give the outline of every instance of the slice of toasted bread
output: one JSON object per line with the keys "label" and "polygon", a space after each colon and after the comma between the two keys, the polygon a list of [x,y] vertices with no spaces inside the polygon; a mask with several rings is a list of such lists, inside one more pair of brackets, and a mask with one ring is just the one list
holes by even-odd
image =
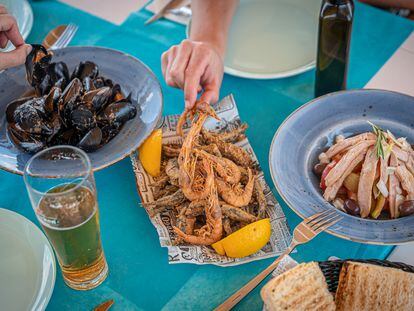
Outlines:
{"label": "slice of toasted bread", "polygon": [[331,311],[335,310],[335,305],[333,300],[333,296],[329,293],[324,276],[316,262],[301,264],[271,280],[262,288],[261,293],[262,298],[268,311],[289,310],[301,311],[302,310],[323,310]]}
{"label": "slice of toasted bread", "polygon": [[338,311],[346,310],[353,311],[363,311],[374,310],[378,311],[389,310],[414,310],[414,274],[397,269],[368,264],[352,262],[345,262],[342,267],[335,299]]}

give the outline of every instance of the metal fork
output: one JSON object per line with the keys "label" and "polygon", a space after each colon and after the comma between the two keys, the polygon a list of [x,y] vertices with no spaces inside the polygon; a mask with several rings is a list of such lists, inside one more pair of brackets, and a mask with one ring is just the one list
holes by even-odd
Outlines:
{"label": "metal fork", "polygon": [[335,210],[330,210],[324,212],[318,213],[305,219],[294,229],[292,241],[288,248],[271,264],[264,270],[241,288],[214,310],[219,311],[230,310],[258,285],[276,268],[283,257],[291,253],[297,245],[306,243],[311,240],[321,232],[335,224],[343,218]]}
{"label": "metal fork", "polygon": [[49,49],[54,50],[54,49],[58,49],[66,47],[70,42],[76,33],[79,27],[75,24],[71,23],[66,26],[66,27],[54,44],[51,45]]}

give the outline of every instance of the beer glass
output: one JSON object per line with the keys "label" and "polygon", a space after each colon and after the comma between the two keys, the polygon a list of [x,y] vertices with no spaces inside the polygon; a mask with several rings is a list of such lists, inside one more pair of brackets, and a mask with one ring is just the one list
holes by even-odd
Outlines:
{"label": "beer glass", "polygon": [[90,161],[86,153],[79,149],[71,146],[56,146],[44,150],[36,154],[28,161],[24,170],[24,179],[31,202],[37,218],[53,247],[62,271],[64,280],[69,287],[78,290],[86,290],[94,288],[103,282],[108,273],[108,269],[101,242],[98,210],[95,183]]}

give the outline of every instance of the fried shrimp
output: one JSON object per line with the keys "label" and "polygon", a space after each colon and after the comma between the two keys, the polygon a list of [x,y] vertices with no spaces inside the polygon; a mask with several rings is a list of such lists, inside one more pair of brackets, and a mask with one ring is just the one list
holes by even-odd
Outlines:
{"label": "fried shrimp", "polygon": [[217,189],[213,182],[213,185],[209,188],[210,192],[205,206],[206,223],[203,227],[198,230],[194,230],[195,235],[190,235],[183,232],[183,231],[176,227],[173,228],[175,233],[179,236],[179,238],[188,243],[196,245],[210,245],[216,242],[221,239],[223,232],[222,213],[219,202],[217,193]]}
{"label": "fried shrimp", "polygon": [[246,185],[243,190],[240,184],[234,185],[230,185],[224,181],[219,179],[216,180],[218,191],[223,200],[232,205],[237,207],[241,207],[249,204],[252,196],[254,185],[254,181],[255,179],[250,169],[248,169],[248,181]]}
{"label": "fried shrimp", "polygon": [[226,158],[221,158],[208,153],[202,150],[195,149],[195,152],[201,156],[206,158],[213,163],[213,168],[222,179],[226,182],[231,184],[235,184],[239,182],[241,177],[241,172],[237,165],[232,161]]}
{"label": "fried shrimp", "polygon": [[211,184],[214,183],[214,174],[207,160],[202,160],[202,166],[193,152],[194,145],[197,138],[205,121],[210,116],[204,113],[199,113],[198,118],[189,131],[184,141],[178,158],[179,172],[179,184],[185,196],[191,201],[207,197]]}

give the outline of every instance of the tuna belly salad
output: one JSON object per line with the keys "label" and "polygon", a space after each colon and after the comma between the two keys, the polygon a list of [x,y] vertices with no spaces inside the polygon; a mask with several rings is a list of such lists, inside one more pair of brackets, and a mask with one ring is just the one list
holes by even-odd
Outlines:
{"label": "tuna belly salad", "polygon": [[373,132],[366,132],[347,138],[340,135],[336,136],[334,144],[319,155],[319,162],[314,167],[314,173],[320,177],[320,187],[323,192],[324,199],[331,203],[337,208],[351,215],[363,218],[382,219],[390,219],[408,216],[414,213],[414,150],[404,137],[396,138],[390,131],[386,131],[372,124]]}

